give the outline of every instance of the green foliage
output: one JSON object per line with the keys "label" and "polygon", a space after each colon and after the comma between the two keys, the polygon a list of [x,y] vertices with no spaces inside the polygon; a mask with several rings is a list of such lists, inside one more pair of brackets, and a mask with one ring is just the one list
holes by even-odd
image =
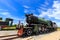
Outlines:
{"label": "green foliage", "polygon": [[4,28],[2,29],[4,30],[16,30],[16,27],[6,27]]}
{"label": "green foliage", "polygon": [[0,20],[2,20],[2,17],[0,17]]}
{"label": "green foliage", "polygon": [[12,27],[16,27],[17,25],[18,24],[14,24],[13,26],[12,24]]}

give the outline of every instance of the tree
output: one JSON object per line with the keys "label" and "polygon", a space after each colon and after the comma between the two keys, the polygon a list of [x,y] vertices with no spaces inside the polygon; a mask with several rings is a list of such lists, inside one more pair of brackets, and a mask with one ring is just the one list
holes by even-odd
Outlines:
{"label": "tree", "polygon": [[1,22],[2,21],[2,17],[0,17]]}

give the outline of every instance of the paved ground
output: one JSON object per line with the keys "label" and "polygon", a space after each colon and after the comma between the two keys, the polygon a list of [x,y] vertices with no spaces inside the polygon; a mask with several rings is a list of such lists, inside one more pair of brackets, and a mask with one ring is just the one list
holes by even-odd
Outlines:
{"label": "paved ground", "polygon": [[16,35],[17,33],[17,31],[0,31],[0,40],[60,40],[60,31],[56,31],[51,33],[45,34],[41,34],[43,35],[39,34],[41,35],[32,36],[24,38],[21,38]]}

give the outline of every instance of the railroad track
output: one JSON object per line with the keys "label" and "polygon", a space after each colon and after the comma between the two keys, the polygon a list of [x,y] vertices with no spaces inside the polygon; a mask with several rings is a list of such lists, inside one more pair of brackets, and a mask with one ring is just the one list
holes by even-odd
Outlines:
{"label": "railroad track", "polygon": [[[40,34],[40,35],[37,35],[35,36],[34,34],[33,36],[27,37],[26,38],[18,37],[17,34],[15,34],[16,32],[9,32],[9,31],[8,32],[5,32],[5,31],[4,32],[0,32],[0,40],[60,40],[60,30],[59,31],[55,31],[56,32],[46,33],[46,34]],[[2,36],[6,34],[6,36]],[[8,34],[7,34],[8,33]],[[10,33],[10,34],[9,33]],[[12,33],[12,34],[11,34]],[[9,35],[8,35],[9,34]]]}
{"label": "railroad track", "polygon": [[15,35],[10,35],[4,36],[0,36],[0,40],[11,40],[19,38],[21,38],[16,35],[18,34],[13,34]]}
{"label": "railroad track", "polygon": [[29,40],[33,39],[34,40],[33,37],[25,37],[27,38],[18,37],[17,34],[13,34],[15,35],[10,35],[4,36],[0,36],[0,40],[14,40],[16,39],[19,40],[17,39],[22,40]]}

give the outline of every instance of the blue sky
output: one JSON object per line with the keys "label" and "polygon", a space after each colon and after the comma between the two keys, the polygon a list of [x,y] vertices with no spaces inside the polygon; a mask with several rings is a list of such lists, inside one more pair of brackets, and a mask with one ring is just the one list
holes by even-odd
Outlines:
{"label": "blue sky", "polygon": [[18,23],[18,19],[19,20],[23,23],[25,23],[25,13],[34,13],[35,16],[40,17],[44,17],[45,19],[52,20],[52,21],[57,23],[58,27],[60,24],[60,11],[59,13],[60,9],[60,0],[0,0],[0,17],[3,17],[3,19],[8,18],[13,18],[14,19],[14,23]]}

